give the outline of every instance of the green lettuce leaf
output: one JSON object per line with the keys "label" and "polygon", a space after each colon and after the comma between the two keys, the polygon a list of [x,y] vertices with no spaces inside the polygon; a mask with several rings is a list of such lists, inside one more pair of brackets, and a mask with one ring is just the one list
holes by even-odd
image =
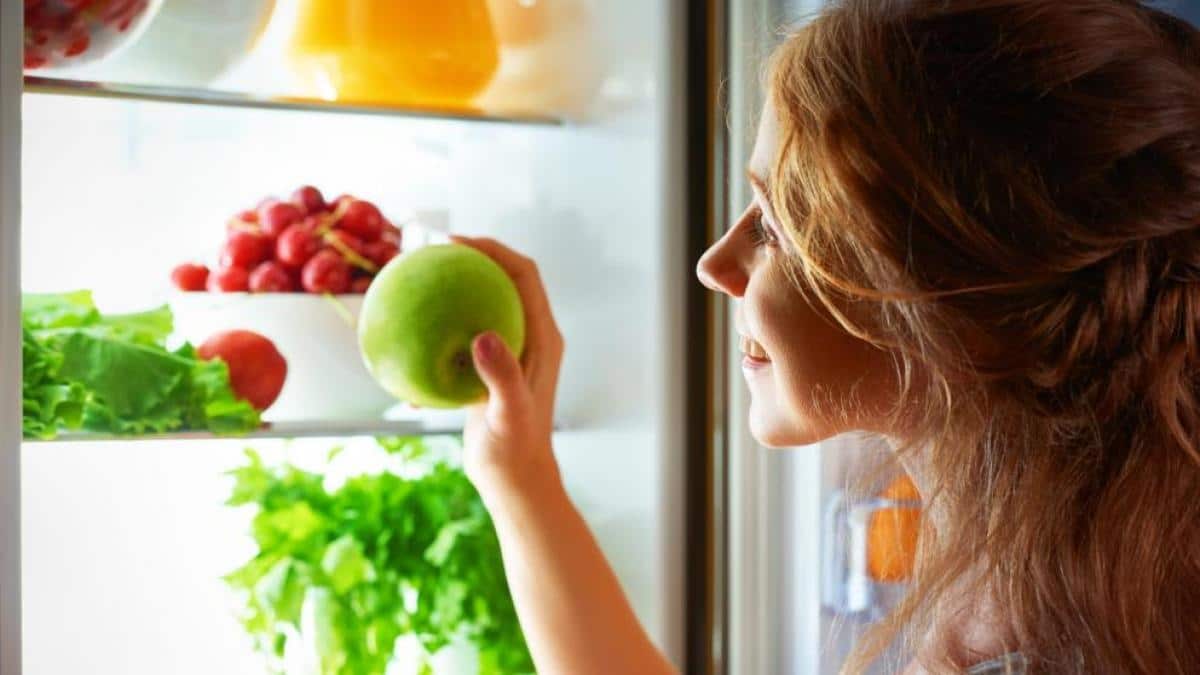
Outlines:
{"label": "green lettuce leaf", "polygon": [[88,328],[94,335],[111,337],[151,346],[162,346],[173,330],[173,316],[169,308],[165,306],[143,312],[124,314],[103,315],[96,309],[91,291],[82,290],[61,294],[23,294],[22,299],[22,315],[23,325],[31,330],[46,331],[79,328]]}
{"label": "green lettuce leaf", "polygon": [[262,423],[256,409],[233,395],[225,363],[201,361],[189,344],[173,352],[166,349],[165,342],[173,328],[173,318],[168,307],[132,314],[102,316],[96,309],[88,291],[54,295],[27,295],[23,297],[23,428],[26,437],[51,438],[59,431],[80,429],[121,434],[159,433],[184,429],[202,429],[224,434],[251,431]]}
{"label": "green lettuce leaf", "polygon": [[174,329],[174,317],[167,305],[152,310],[136,313],[113,315],[102,315],[94,330],[100,330],[114,337],[122,337],[134,343],[158,347],[164,344]]}
{"label": "green lettuce leaf", "polygon": [[193,363],[162,350],[114,338],[100,337],[84,330],[77,330],[52,336],[47,344],[64,357],[56,375],[68,381],[82,384],[93,395],[85,412],[85,426],[90,429],[123,433],[164,432],[182,428],[187,383]]}
{"label": "green lettuce leaf", "polygon": [[174,354],[187,360],[191,365],[190,391],[190,402],[185,415],[185,425],[189,428],[205,429],[222,434],[242,433],[258,428],[262,422],[257,410],[247,402],[236,397],[231,389],[227,364],[219,359],[208,361],[200,360],[191,345],[185,345]]}
{"label": "green lettuce leaf", "polygon": [[54,376],[62,361],[62,355],[49,349],[34,338],[28,330],[23,330],[23,427],[25,436],[35,438],[53,438],[60,428],[79,429],[83,422],[83,414],[87,401],[87,394],[82,385],[56,380]]}
{"label": "green lettuce leaf", "polygon": [[62,294],[22,294],[22,320],[25,327],[32,330],[79,327],[93,325],[100,320],[100,315],[94,304],[91,291],[81,290]]}

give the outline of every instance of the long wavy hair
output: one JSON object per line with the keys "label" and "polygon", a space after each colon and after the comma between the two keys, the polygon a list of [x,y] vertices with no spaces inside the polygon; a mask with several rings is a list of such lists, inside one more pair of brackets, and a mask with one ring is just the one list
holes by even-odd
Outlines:
{"label": "long wavy hair", "polygon": [[901,458],[919,452],[928,494],[916,575],[906,600],[861,643],[844,672],[863,672],[900,634],[934,672],[960,672],[975,655],[952,639],[947,611],[969,597],[999,610],[994,619],[1003,645],[1026,655],[1033,673],[1200,673],[1200,152],[1200,34],[1189,24],[1134,0],[846,0],[833,3],[779,47],[770,63],[769,94],[780,125],[780,146],[768,185],[779,218],[796,247],[791,266],[798,285],[852,333],[892,353],[902,386],[892,426],[904,430]]}

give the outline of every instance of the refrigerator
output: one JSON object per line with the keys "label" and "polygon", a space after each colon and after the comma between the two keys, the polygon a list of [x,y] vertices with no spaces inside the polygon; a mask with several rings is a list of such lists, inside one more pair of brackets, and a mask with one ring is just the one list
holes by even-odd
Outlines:
{"label": "refrigerator", "polygon": [[[106,435],[67,432],[50,441],[23,440],[18,414],[22,376],[20,293],[90,289],[101,312],[137,311],[168,304],[175,311],[176,329],[194,341],[217,328],[253,323],[277,331],[312,331],[307,310],[261,304],[252,293],[239,311],[189,307],[170,286],[171,269],[180,262],[213,262],[230,216],[306,183],[372,200],[387,217],[405,225],[405,245],[438,241],[448,232],[495,237],[537,261],[568,347],[561,378],[554,445],[568,491],[595,533],[649,635],[681,668],[686,666],[687,492],[685,365],[691,351],[684,310],[692,277],[687,251],[687,43],[689,4],[679,0],[515,2],[522,7],[561,5],[577,24],[540,53],[509,54],[500,46],[501,63],[534,61],[535,82],[500,94],[494,107],[464,110],[432,105],[355,104],[286,89],[277,42],[295,16],[297,0],[279,0],[254,52],[205,84],[125,80],[135,69],[107,81],[103,63],[63,72],[22,71],[23,10],[37,3],[3,0],[0,27],[0,256],[0,434],[2,526],[0,542],[0,667],[3,675],[267,673],[267,665],[238,622],[238,602],[222,578],[253,555],[248,511],[228,506],[232,470],[245,464],[249,447],[270,463],[291,462],[318,472],[343,459],[327,460],[335,446],[351,454],[377,436],[452,436],[461,430],[462,416],[425,410],[373,416],[357,413],[338,373],[343,358],[310,345],[291,353],[284,394],[295,400],[269,427],[235,439],[203,432]],[[148,40],[171,7],[236,14],[240,3],[165,0],[140,37]],[[365,457],[344,472],[390,470],[381,460]],[[473,672],[470,662],[440,661],[434,672]],[[415,665],[398,657],[391,672],[411,672]],[[187,33],[166,45],[186,52]],[[555,96],[540,87],[567,87]]]}
{"label": "refrigerator", "polygon": [[[648,634],[683,672],[710,675],[826,674],[836,672],[855,641],[905,593],[904,572],[880,564],[881,546],[903,538],[879,523],[915,514],[920,502],[892,488],[901,475],[878,439],[850,434],[804,448],[767,451],[750,438],[730,302],[699,287],[693,266],[751,198],[743,174],[761,107],[763,63],[782,36],[821,8],[819,0],[510,0],[515,8],[558,7],[572,26],[534,47],[500,48],[500,71],[511,87],[490,86],[479,110],[331,101],[319,79],[298,96],[281,79],[280,47],[300,0],[277,0],[255,51],[206,84],[138,83],[136,66],[106,80],[102,66],[63,74],[22,73],[22,15],[28,0],[0,1],[0,463],[0,675],[267,673],[237,618],[237,601],[221,578],[253,553],[246,510],[227,507],[231,470],[244,465],[249,447],[269,461],[328,468],[331,449],[346,446],[340,462],[377,436],[453,437],[462,418],[423,409],[396,415],[357,415],[332,357],[310,342],[290,366],[289,414],[244,439],[199,433],[106,437],[66,434],[53,441],[23,442],[17,417],[21,377],[20,291],[93,290],[102,310],[127,311],[171,303],[189,340],[241,321],[283,331],[308,319],[304,312],[261,306],[225,314],[196,311],[170,290],[170,269],[182,261],[212,259],[230,215],[304,184],[372,199],[389,218],[405,222],[407,243],[438,240],[448,232],[493,236],[536,259],[567,343],[553,440],[568,490],[596,534]],[[147,6],[239,9],[264,2],[163,0]],[[182,53],[209,54],[199,29],[164,43]],[[346,473],[391,469],[369,458],[337,469]],[[473,673],[472,664],[446,660],[435,673]],[[876,670],[891,673],[905,655],[893,649]],[[1195,3],[1167,2],[1185,16],[1196,17]]]}

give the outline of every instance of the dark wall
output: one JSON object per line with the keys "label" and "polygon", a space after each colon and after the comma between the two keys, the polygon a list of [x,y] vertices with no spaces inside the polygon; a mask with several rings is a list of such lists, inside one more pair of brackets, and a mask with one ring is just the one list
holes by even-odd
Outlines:
{"label": "dark wall", "polygon": [[1200,27],[1200,0],[1154,0],[1151,4],[1171,12],[1189,21]]}

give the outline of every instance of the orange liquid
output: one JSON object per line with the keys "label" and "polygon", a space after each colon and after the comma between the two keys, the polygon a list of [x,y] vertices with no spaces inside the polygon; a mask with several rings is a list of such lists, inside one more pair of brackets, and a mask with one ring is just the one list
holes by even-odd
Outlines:
{"label": "orange liquid", "polygon": [[303,0],[290,47],[290,61],[316,95],[340,100],[373,103],[395,103],[449,107],[466,107],[490,83],[499,63],[499,50],[486,0]]}
{"label": "orange liquid", "polygon": [[[871,577],[877,581],[893,583],[904,582],[911,579],[915,565],[921,513],[919,508],[883,508],[871,515],[868,525],[868,570]],[[902,475],[889,484],[879,496],[885,499],[900,501],[920,501],[920,495],[910,477]]]}

